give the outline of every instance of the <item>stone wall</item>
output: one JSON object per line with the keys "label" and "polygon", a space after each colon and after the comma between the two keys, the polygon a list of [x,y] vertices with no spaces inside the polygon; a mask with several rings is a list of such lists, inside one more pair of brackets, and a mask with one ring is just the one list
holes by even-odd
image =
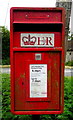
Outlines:
{"label": "stone wall", "polygon": [[56,7],[64,7],[66,11],[65,16],[66,21],[65,26],[65,47],[66,57],[65,61],[67,62],[68,61],[73,60],[73,51],[67,51],[68,45],[68,34],[70,21],[71,11],[72,4],[72,0],[56,0]]}
{"label": "stone wall", "polygon": [[69,26],[71,13],[72,1],[73,0],[56,0],[56,7],[64,7],[66,11],[65,15],[66,19],[65,17],[66,21],[65,26],[65,51],[67,51],[67,47],[68,43],[67,44],[68,40],[68,36]]}
{"label": "stone wall", "polygon": [[73,51],[67,51],[66,54],[66,62],[71,61],[73,60]]}

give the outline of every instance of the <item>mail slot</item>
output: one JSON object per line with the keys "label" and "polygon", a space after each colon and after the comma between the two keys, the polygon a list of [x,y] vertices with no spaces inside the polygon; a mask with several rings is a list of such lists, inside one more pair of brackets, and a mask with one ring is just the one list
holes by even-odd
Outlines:
{"label": "mail slot", "polygon": [[10,13],[10,49],[11,69],[11,112],[15,114],[59,114],[63,112],[64,104],[64,57],[65,49],[64,51],[65,44],[64,46],[65,38],[65,17],[64,12],[65,14],[64,8],[34,8],[16,7],[12,7]]}

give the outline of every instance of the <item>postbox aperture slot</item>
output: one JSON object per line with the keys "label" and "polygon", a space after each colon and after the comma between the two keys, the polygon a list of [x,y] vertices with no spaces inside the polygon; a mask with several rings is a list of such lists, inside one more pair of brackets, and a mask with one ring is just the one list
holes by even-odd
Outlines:
{"label": "postbox aperture slot", "polygon": [[[44,32],[42,31],[47,32],[45,31],[52,32],[61,32],[62,30],[62,24],[57,24],[59,23],[55,24],[41,24],[43,23],[39,24],[38,23],[36,24],[37,23],[33,24],[35,23],[32,24],[28,23],[30,24],[22,23],[24,24],[17,23],[15,23],[13,24],[14,28],[14,32],[17,32],[24,31],[22,32],[26,31],[33,32],[31,31],[37,32],[35,31],[41,32],[39,31]],[[42,28],[42,26],[43,26],[43,27]],[[36,28],[36,29],[35,30],[35,28]],[[39,28],[39,29],[38,30],[38,28]]]}

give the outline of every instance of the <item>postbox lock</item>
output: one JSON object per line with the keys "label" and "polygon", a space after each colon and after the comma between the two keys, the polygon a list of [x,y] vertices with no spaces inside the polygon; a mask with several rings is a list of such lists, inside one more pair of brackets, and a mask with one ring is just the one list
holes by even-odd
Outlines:
{"label": "postbox lock", "polygon": [[35,54],[35,60],[41,60],[41,54]]}
{"label": "postbox lock", "polygon": [[47,17],[50,17],[50,15],[47,15]]}
{"label": "postbox lock", "polygon": [[29,15],[25,15],[26,19],[28,16]]}

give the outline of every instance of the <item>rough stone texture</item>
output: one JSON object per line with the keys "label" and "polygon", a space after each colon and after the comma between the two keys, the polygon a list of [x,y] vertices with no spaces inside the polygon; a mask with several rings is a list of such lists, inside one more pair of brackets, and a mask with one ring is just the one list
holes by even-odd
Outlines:
{"label": "rough stone texture", "polygon": [[0,25],[0,66],[2,63],[2,29]]}
{"label": "rough stone texture", "polygon": [[[66,10],[66,29],[69,29],[69,24],[70,20],[71,10],[72,2],[64,2],[64,0],[58,0],[60,2],[56,2],[56,7],[64,7]],[[69,0],[71,1],[73,0]],[[68,0],[65,0],[66,1]]]}
{"label": "rough stone texture", "polygon": [[66,62],[71,61],[73,60],[73,51],[67,51],[66,54]]}
{"label": "rough stone texture", "polygon": [[65,15],[66,19],[65,28],[65,53],[67,50],[67,46],[68,42],[67,44],[68,40],[68,33],[70,20],[71,10],[72,4],[72,0],[56,0],[56,7],[64,7],[66,11]]}
{"label": "rough stone texture", "polygon": [[68,40],[68,44],[67,51],[73,51],[73,40]]}

